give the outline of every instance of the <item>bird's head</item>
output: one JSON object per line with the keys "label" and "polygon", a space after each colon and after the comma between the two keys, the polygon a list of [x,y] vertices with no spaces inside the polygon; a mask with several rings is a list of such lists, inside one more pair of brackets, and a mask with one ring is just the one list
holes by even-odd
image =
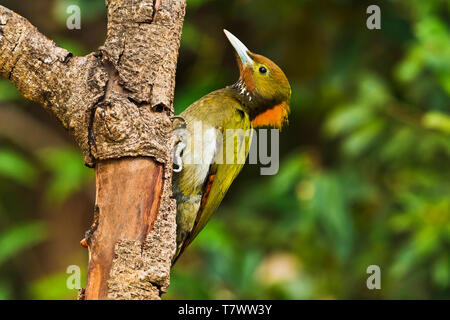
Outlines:
{"label": "bird's head", "polygon": [[225,29],[224,31],[227,37],[235,50],[239,67],[240,75],[239,81],[233,86],[238,92],[243,99],[246,110],[249,114],[252,121],[253,127],[265,126],[269,126],[281,129],[283,125],[287,121],[290,110],[289,101],[290,103],[291,89],[289,83],[284,73],[276,64],[266,57],[251,52],[247,48],[241,41]]}

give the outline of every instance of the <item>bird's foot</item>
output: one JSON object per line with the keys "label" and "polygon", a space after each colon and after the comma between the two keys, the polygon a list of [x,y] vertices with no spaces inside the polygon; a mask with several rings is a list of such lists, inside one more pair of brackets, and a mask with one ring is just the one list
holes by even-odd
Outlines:
{"label": "bird's foot", "polygon": [[173,158],[173,171],[178,173],[182,171],[183,167],[182,156],[183,152],[186,147],[186,143],[184,138],[184,134],[186,130],[186,122],[184,118],[180,116],[174,116],[172,118],[174,134],[175,144]]}
{"label": "bird's foot", "polygon": [[176,145],[174,150],[173,163],[174,166],[173,171],[179,173],[177,172],[181,172],[183,168],[182,155],[183,152],[186,146],[186,143],[181,139]]}

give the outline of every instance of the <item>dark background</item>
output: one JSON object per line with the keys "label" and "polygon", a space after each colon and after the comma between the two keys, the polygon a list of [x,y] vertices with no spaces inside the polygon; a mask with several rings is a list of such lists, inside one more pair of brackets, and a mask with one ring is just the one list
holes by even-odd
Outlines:
{"label": "dark background", "polygon": [[[178,66],[175,106],[178,113],[206,93],[233,83],[239,77],[232,50],[222,31],[226,27],[253,51],[270,57],[284,70],[292,86],[290,125],[280,135],[280,172],[274,176],[260,176],[258,165],[247,165],[234,183],[217,213],[174,268],[167,299],[337,299],[450,298],[450,27],[450,2],[442,0],[353,1],[347,0],[226,0],[188,0]],[[81,156],[63,128],[39,106],[24,100],[7,80],[0,80],[0,299],[72,299],[77,292],[66,288],[66,267],[79,264],[85,284],[87,251],[78,245],[91,222],[95,189],[93,170],[84,167]],[[20,0],[0,0],[1,4],[24,16],[59,45],[79,56],[97,49],[104,42],[106,22],[104,0]],[[381,6],[381,30],[368,30],[366,9],[371,3]],[[74,3],[81,7],[81,30],[68,30],[66,7]],[[367,290],[368,265],[378,265],[381,269],[381,290]]]}

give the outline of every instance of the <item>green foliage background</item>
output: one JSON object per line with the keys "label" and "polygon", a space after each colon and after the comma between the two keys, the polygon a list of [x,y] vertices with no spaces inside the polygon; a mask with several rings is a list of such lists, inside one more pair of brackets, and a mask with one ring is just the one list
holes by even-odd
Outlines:
{"label": "green foliage background", "polygon": [[[281,133],[281,161],[279,174],[260,177],[258,165],[246,165],[212,220],[176,265],[166,299],[337,299],[450,298],[450,2],[435,0],[354,1],[350,0],[286,0],[282,1],[258,0],[187,0],[188,5],[179,59],[175,105],[178,113],[206,93],[234,82],[238,76],[232,51],[221,30],[226,28],[235,34],[252,50],[270,57],[283,68],[292,85],[290,126]],[[67,265],[81,265],[85,278],[87,253],[77,244],[90,224],[93,205],[93,172],[82,165],[82,159],[67,134],[40,107],[25,101],[7,81],[0,79],[0,298],[62,299],[75,298],[76,292],[66,289]],[[57,43],[79,55],[95,50],[104,40],[106,20],[103,0],[1,1],[1,3],[23,15]],[[70,4],[81,5],[82,30],[67,30],[65,8]],[[381,6],[382,30],[366,29],[366,9],[371,3]],[[382,290],[367,290],[367,267],[373,264],[381,266]]]}

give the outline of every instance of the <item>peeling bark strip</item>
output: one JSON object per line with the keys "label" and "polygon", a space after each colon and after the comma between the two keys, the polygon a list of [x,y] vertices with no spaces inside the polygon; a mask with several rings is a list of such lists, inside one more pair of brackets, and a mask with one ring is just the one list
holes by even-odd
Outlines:
{"label": "peeling bark strip", "polygon": [[0,75],[10,80],[26,98],[41,104],[60,121],[73,136],[84,155],[86,166],[95,167],[97,179],[96,218],[88,240],[90,262],[87,288],[83,296],[87,299],[157,299],[169,284],[170,262],[175,250],[175,203],[171,197],[171,157],[173,142],[171,135],[176,64],[185,10],[185,0],[106,0],[108,22],[106,42],[98,51],[83,57],[76,57],[44,36],[24,18],[0,5]]}
{"label": "peeling bark strip", "polygon": [[[99,162],[96,168],[98,222],[92,235],[88,240],[90,254],[89,275],[85,295],[86,299],[113,298],[133,299],[156,298],[169,284],[169,273],[174,249],[172,235],[170,216],[158,215],[163,189],[163,167],[150,159],[130,159],[110,160]],[[153,247],[153,242],[145,241],[154,238],[156,229],[157,236],[161,239],[157,247]]]}

